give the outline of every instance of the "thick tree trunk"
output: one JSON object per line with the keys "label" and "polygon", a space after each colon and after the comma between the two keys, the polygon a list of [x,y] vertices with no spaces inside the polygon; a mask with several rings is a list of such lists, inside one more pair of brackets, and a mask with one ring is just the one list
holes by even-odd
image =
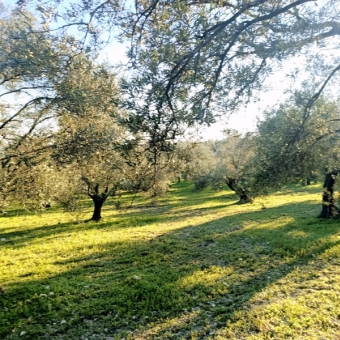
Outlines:
{"label": "thick tree trunk", "polygon": [[334,203],[334,187],[336,180],[337,175],[339,174],[339,170],[333,170],[333,171],[326,174],[324,183],[323,187],[322,204],[322,209],[318,217],[321,218],[328,218],[333,217],[339,214],[340,210],[339,209]]}
{"label": "thick tree trunk", "polygon": [[102,207],[105,201],[106,201],[106,197],[102,197],[102,195],[92,195],[92,197],[91,197],[94,203],[94,210],[93,215],[91,219],[91,220],[98,221],[101,219],[101,213]]}
{"label": "thick tree trunk", "polygon": [[94,211],[91,220],[98,221],[101,219],[101,213],[102,207],[106,200],[110,195],[113,196],[115,195],[115,190],[113,187],[110,191],[108,185],[106,185],[104,192],[100,193],[99,188],[99,183],[93,185],[90,180],[86,177],[82,176],[83,181],[87,184],[88,188],[88,196],[93,200],[94,204]]}
{"label": "thick tree trunk", "polygon": [[233,191],[240,197],[239,204],[248,203],[254,202],[253,201],[253,199],[247,194],[246,190],[243,189],[238,187],[236,181],[236,179],[227,177],[225,181],[228,187]]}

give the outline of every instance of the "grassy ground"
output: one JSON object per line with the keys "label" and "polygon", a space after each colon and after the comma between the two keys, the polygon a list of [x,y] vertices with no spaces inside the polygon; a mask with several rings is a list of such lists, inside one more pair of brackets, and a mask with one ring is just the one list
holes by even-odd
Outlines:
{"label": "grassy ground", "polygon": [[0,285],[4,291],[0,296],[0,339],[236,339],[319,339],[340,339],[340,222],[335,220],[318,220],[316,217],[320,209],[321,185],[291,187],[248,205],[237,205],[235,194],[226,191],[218,192],[210,191],[194,192],[190,183],[175,184],[169,193],[154,207],[149,207],[139,198],[132,209],[116,211],[108,202],[103,212],[104,219],[100,223],[79,222],[91,216],[90,204],[83,215],[75,217],[55,208],[41,215],[25,214],[19,211],[11,211],[7,217],[0,217]]}

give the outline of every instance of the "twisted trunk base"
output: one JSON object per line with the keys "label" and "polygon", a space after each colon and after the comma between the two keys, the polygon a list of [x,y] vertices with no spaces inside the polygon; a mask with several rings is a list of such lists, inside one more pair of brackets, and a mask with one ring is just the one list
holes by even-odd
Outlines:
{"label": "twisted trunk base", "polygon": [[238,187],[237,183],[235,178],[233,178],[227,177],[225,181],[228,187],[238,195],[240,199],[239,198],[238,204],[252,203],[253,202],[253,198],[250,196],[249,195],[245,189]]}

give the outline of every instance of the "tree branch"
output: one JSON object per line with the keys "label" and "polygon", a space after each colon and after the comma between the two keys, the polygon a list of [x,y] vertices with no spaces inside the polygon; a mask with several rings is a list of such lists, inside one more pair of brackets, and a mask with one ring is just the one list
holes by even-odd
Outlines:
{"label": "tree branch", "polygon": [[[251,8],[266,2],[266,0],[259,0],[257,1],[251,2],[242,7],[240,10],[227,20],[219,23],[208,29],[203,35],[204,40],[195,48],[190,52],[185,55],[175,64],[170,73],[164,93],[168,94],[188,65],[194,56],[220,34],[222,33],[227,26],[236,21],[240,16]],[[227,48],[221,58],[221,61],[217,71],[218,71],[217,75],[218,77],[224,65],[223,62],[224,59],[231,49],[236,43],[238,38],[246,29],[255,24],[260,22],[269,20],[282,14],[295,7],[307,2],[316,1],[314,0],[299,0],[277,9],[268,14],[260,16],[251,20],[245,21],[238,26],[239,28],[232,36]],[[211,34],[206,35],[207,32]]]}
{"label": "tree branch", "polygon": [[44,100],[52,100],[55,98],[47,97],[39,97],[35,98],[26,103],[23,107],[10,117],[3,122],[0,126],[0,130],[4,128],[8,124],[21,114],[21,113],[31,105],[41,101]]}

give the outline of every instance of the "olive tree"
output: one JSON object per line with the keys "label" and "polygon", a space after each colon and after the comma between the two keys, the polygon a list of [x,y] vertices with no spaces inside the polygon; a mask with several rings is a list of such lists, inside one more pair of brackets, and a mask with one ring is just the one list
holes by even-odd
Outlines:
{"label": "olive tree", "polygon": [[188,177],[193,181],[196,189],[199,190],[203,189],[212,184],[212,180],[213,174],[216,169],[218,160],[214,151],[213,146],[214,142],[210,141],[208,142],[204,142],[196,143],[191,149],[190,158],[186,168],[186,172]]}
{"label": "olive tree", "polygon": [[[123,41],[127,40],[132,43],[128,53],[131,69],[136,71],[133,77],[143,87],[144,69],[140,67],[143,63],[151,63],[160,70],[158,81],[151,84],[158,98],[158,104],[167,106],[171,112],[179,99],[186,93],[186,103],[191,109],[185,118],[210,122],[218,112],[216,105],[230,111],[261,87],[262,80],[272,73],[273,66],[299,53],[316,56],[326,57],[322,52],[323,47],[336,48],[340,32],[339,25],[339,2],[332,0],[328,0],[321,3],[310,0],[283,0],[229,1],[199,0],[195,1],[137,0],[132,7],[129,2],[120,1],[84,0],[69,3],[60,8],[58,1],[21,0],[17,3],[21,6],[36,4],[43,21],[47,18],[61,18],[58,27],[63,30],[77,26],[83,46],[96,46],[113,34]],[[327,61],[329,67],[333,69],[339,65],[339,60],[327,51]]]}
{"label": "olive tree", "polygon": [[248,203],[253,201],[253,194],[250,187],[251,176],[253,172],[252,166],[255,150],[255,138],[251,132],[243,135],[233,130],[228,130],[226,133],[226,138],[216,143],[215,150],[216,156],[218,160],[217,166],[213,180],[218,183],[219,181],[224,183],[239,196],[239,203]]}
{"label": "olive tree", "polygon": [[[59,1],[21,0],[17,3],[23,8],[28,4],[34,3],[45,22],[54,18],[57,31],[63,32],[69,28],[77,27],[82,35],[75,47],[79,51],[97,46],[111,34],[118,33],[119,40],[132,42],[128,52],[130,77],[123,87],[127,97],[126,106],[133,113],[129,119],[131,126],[137,127],[138,133],[147,135],[148,149],[154,160],[169,150],[179,131],[198,122],[210,124],[220,115],[228,114],[258,95],[258,91],[263,89],[264,80],[293,56],[303,56],[308,60],[311,73],[321,70],[319,90],[305,102],[304,117],[308,117],[317,99],[340,70],[340,61],[337,53],[333,53],[339,46],[340,24],[338,1],[328,0],[321,3],[310,0],[286,0],[224,1],[200,0],[196,1],[136,0],[134,6],[122,1],[81,0],[76,2],[70,1],[63,9],[58,7]],[[324,64],[320,67],[315,61],[323,60]],[[258,176],[262,181],[269,176]],[[262,186],[255,184],[259,190]]]}
{"label": "olive tree", "polygon": [[38,23],[36,19],[30,12],[17,10],[9,11],[1,3],[0,26],[0,151],[0,165],[1,199],[4,205],[10,199],[16,199],[25,200],[29,197],[41,201],[46,193],[43,189],[46,185],[45,176],[46,170],[50,167],[48,160],[53,142],[53,136],[56,129],[57,103],[61,100],[56,94],[56,88],[63,78],[74,55],[73,44],[73,39],[63,34],[55,34],[49,31],[48,27]]}
{"label": "olive tree", "polygon": [[118,104],[120,95],[115,74],[108,65],[97,64],[84,55],[74,58],[64,79],[56,88],[57,94],[60,99],[57,104],[58,116],[58,130],[55,134],[52,156],[60,168],[66,168],[71,171],[73,176],[79,178],[79,185],[94,202],[94,210],[92,219],[98,221],[101,217],[101,210],[104,203],[110,195],[113,196],[124,178],[124,161],[119,150],[127,138],[127,131],[117,123],[123,114],[119,111]]}
{"label": "olive tree", "polygon": [[129,42],[128,57],[129,77],[123,88],[130,100],[130,109],[135,110],[135,120],[143,131],[148,127],[150,140],[157,142],[177,138],[179,129],[198,123],[212,123],[218,116],[231,113],[250,100],[255,100],[262,89],[266,79],[293,57],[300,55],[308,59],[314,73],[314,60],[324,60],[322,80],[334,77],[340,69],[340,61],[338,55],[329,51],[336,51],[339,43],[339,2],[330,0],[318,3],[313,0],[283,0],[229,1],[199,0],[195,1],[140,0],[134,1],[134,6],[121,0],[108,1],[94,0],[71,1],[61,7],[56,0],[19,0],[20,9],[35,5],[43,22],[53,21],[54,30],[61,32],[79,30],[77,50],[102,48],[102,42],[109,42],[112,36],[122,42]]}
{"label": "olive tree", "polygon": [[305,112],[311,97],[309,89],[306,91],[300,91],[276,108],[266,112],[265,119],[258,124],[258,135],[256,139],[257,147],[254,162],[255,173],[252,185],[255,191],[263,192],[270,188],[277,188],[290,181],[296,181],[305,178],[313,171],[327,171],[323,197],[323,210],[320,217],[327,217],[332,215],[331,210],[335,210],[333,194],[336,174],[339,164],[340,157],[338,145],[340,136],[339,113],[339,101],[322,96],[318,97],[308,112]]}
{"label": "olive tree", "polygon": [[208,141],[199,143],[192,148],[190,160],[187,167],[190,178],[194,181],[196,189],[202,189],[210,185],[217,189],[221,188],[225,184],[239,196],[239,203],[246,203],[251,202],[253,198],[250,187],[250,183],[252,171],[252,160],[254,156],[255,148],[254,139],[251,134],[244,135],[234,130],[228,130],[224,139],[217,141]]}

